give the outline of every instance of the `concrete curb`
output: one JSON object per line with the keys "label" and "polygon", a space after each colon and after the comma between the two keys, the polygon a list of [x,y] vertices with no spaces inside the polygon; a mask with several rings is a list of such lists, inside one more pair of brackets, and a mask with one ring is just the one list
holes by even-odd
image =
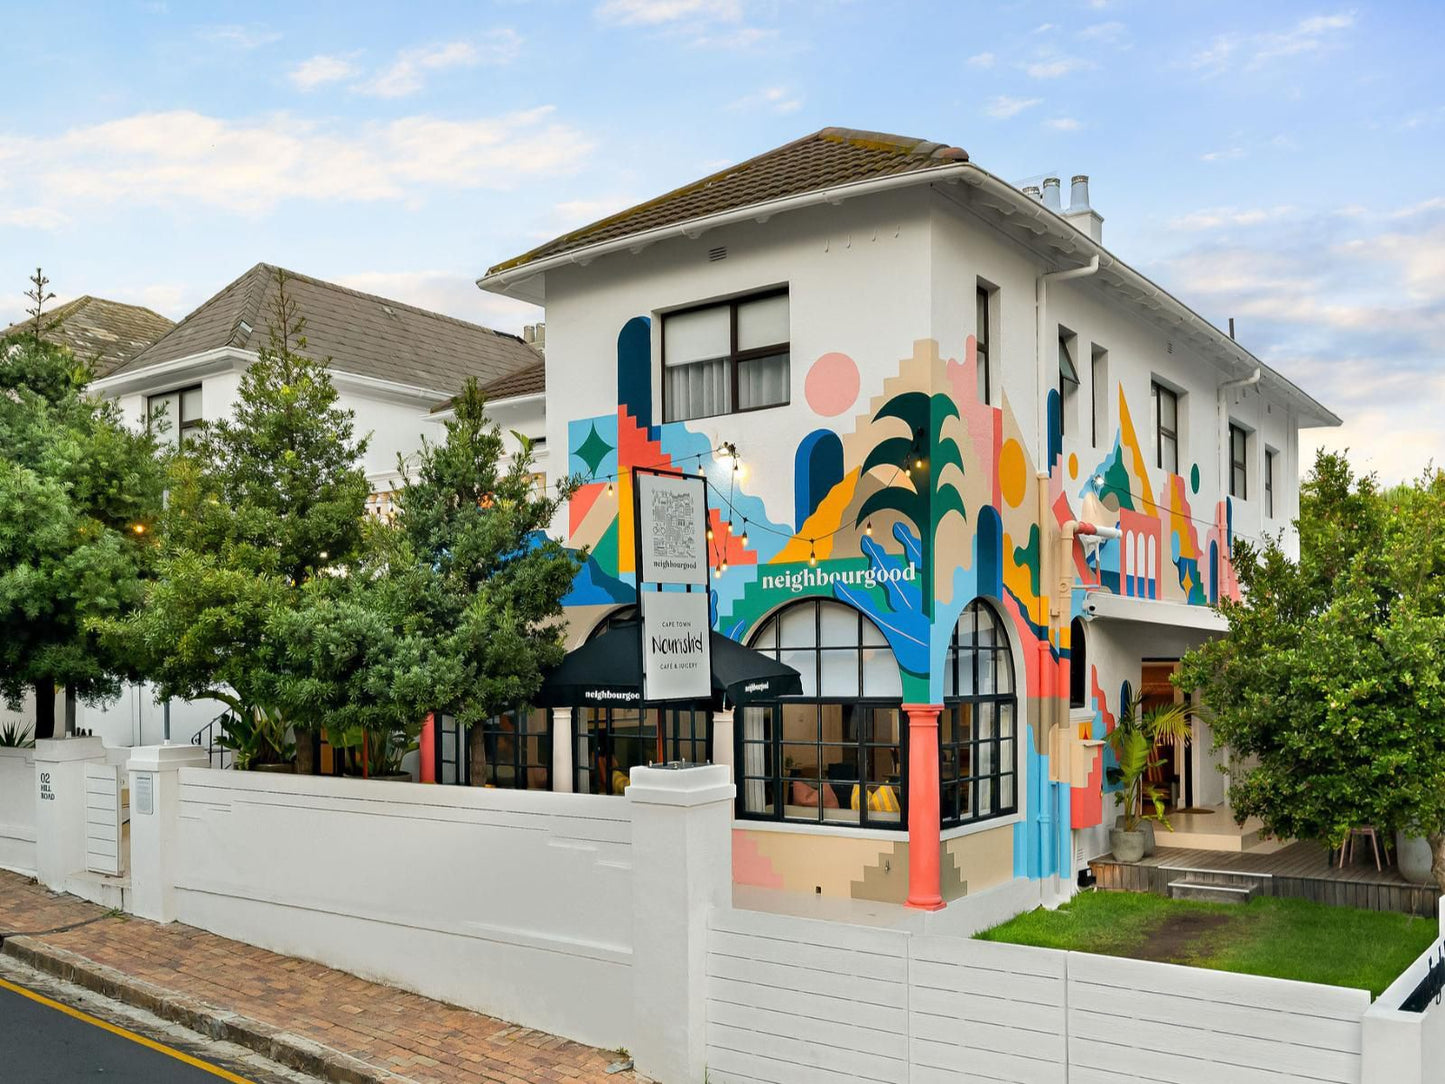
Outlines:
{"label": "concrete curb", "polygon": [[379,1068],[295,1034],[194,998],[132,977],[80,955],[24,936],[6,937],[0,951],[32,967],[102,995],[146,1011],[210,1037],[243,1046],[288,1067],[337,1084],[411,1084],[410,1078]]}

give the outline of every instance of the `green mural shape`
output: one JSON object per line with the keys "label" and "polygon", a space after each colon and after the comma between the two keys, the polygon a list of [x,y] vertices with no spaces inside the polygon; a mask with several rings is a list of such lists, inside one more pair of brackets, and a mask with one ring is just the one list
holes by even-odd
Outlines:
{"label": "green mural shape", "polygon": [[[855,527],[880,511],[895,511],[907,520],[923,543],[923,560],[920,575],[924,613],[933,616],[934,544],[936,532],[946,516],[953,513],[968,519],[962,495],[952,483],[936,484],[944,468],[953,464],[963,473],[963,461],[955,441],[942,435],[943,424],[950,418],[960,418],[959,411],[949,396],[915,391],[900,394],[887,401],[872,419],[876,422],[893,417],[906,423],[914,436],[886,438],[873,447],[863,463],[862,474],[883,466],[899,468],[889,482],[866,499],[855,518]],[[905,474],[913,481],[912,485],[897,484]],[[922,458],[921,469],[915,462]]]}
{"label": "green mural shape", "polygon": [[598,434],[595,424],[593,424],[588,436],[576,450],[578,457],[588,466],[590,474],[594,476],[599,466],[614,447]]}
{"label": "green mural shape", "polygon": [[1134,506],[1130,485],[1131,481],[1118,444],[1116,444],[1116,452],[1104,473],[1104,483],[1099,492],[1100,499],[1105,500],[1111,494],[1117,497],[1119,508],[1133,510]]}
{"label": "green mural shape", "polygon": [[1028,569],[1030,577],[1031,591],[1034,596],[1040,595],[1040,563],[1039,530],[1037,524],[1031,524],[1029,531],[1028,542],[1024,545],[1015,548],[1013,556],[1016,564]]}

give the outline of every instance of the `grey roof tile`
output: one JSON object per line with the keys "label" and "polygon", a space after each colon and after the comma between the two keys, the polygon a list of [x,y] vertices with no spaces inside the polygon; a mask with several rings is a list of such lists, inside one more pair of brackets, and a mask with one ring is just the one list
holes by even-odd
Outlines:
{"label": "grey roof tile", "polygon": [[[85,295],[43,314],[44,339],[67,346],[79,358],[92,364],[97,377],[105,376],[127,359],[145,349],[175,326],[174,322],[144,307]],[[11,325],[0,332],[0,338],[29,331],[33,322],[28,319]]]}
{"label": "grey roof tile", "polygon": [[114,371],[121,374],[133,372],[227,346],[254,350],[267,344],[277,288],[278,270],[284,275],[287,293],[305,319],[306,355],[329,360],[334,370],[421,388],[455,393],[470,375],[485,383],[536,363],[537,353],[517,336],[261,263],[256,265],[185,317],[171,332]]}

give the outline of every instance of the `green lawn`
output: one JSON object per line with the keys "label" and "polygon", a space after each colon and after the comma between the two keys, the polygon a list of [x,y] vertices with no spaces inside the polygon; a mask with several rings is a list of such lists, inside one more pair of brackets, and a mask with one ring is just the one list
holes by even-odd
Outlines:
{"label": "green lawn", "polygon": [[1145,893],[1091,892],[1080,895],[1055,911],[1035,910],[976,936],[986,940],[1134,958],[1365,989],[1377,997],[1435,939],[1438,929],[1435,919],[1322,905],[1305,900],[1261,897],[1246,905],[1176,901]]}

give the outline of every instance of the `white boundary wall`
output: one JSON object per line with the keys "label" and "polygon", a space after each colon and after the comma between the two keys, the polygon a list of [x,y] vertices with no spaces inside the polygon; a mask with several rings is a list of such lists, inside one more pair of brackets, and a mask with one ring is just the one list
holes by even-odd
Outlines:
{"label": "white boundary wall", "polygon": [[37,870],[35,808],[36,781],[33,749],[0,748],[0,868],[34,876]]}
{"label": "white boundary wall", "polygon": [[1101,1084],[1120,1081],[1183,1084],[1359,1084],[1362,1080],[1362,1021],[1371,1000],[1366,991],[928,934],[862,927],[733,909],[715,914],[709,942],[708,1009],[709,1084],[811,1084],[871,1081],[904,1084],[985,1081],[1019,1084]]}
{"label": "white boundary wall", "polygon": [[1440,937],[1386,990],[1364,1016],[1364,1045],[1366,1064],[1363,1084],[1431,1084],[1445,1077],[1445,1003],[1428,1005],[1422,1013],[1402,1012],[1399,1008],[1427,975],[1430,965],[1445,952],[1445,898],[1440,913]]}
{"label": "white boundary wall", "polygon": [[589,796],[223,771],[180,767],[174,916],[180,921],[242,941],[425,993],[429,996],[605,1047],[626,1045],[632,1032],[631,972],[633,903],[630,802]]}

